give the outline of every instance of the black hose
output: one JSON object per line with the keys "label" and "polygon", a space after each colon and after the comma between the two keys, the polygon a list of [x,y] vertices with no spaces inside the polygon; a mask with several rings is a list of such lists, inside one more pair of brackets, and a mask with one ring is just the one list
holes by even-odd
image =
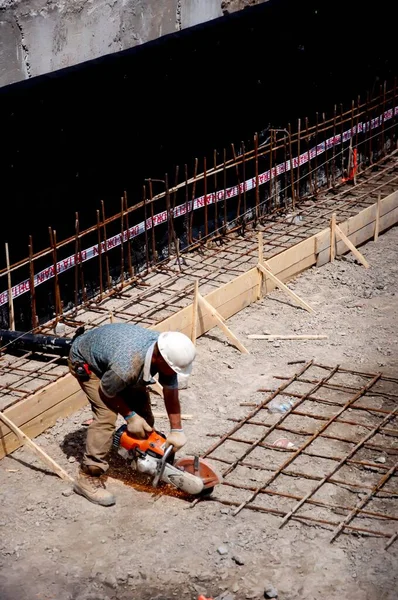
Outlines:
{"label": "black hose", "polygon": [[74,339],[83,332],[79,328],[73,338],[62,338],[54,336],[38,334],[34,334],[15,331],[0,329],[0,347],[7,345],[10,350],[20,349],[25,351],[42,352],[54,354],[61,356],[67,356],[69,353],[71,345]]}

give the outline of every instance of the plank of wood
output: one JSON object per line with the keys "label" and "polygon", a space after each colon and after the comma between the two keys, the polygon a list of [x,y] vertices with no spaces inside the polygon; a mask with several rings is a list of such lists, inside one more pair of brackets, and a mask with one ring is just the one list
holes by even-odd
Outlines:
{"label": "plank of wood", "polygon": [[306,334],[300,335],[282,335],[274,334],[267,335],[255,334],[251,334],[247,336],[250,339],[255,339],[272,341],[277,340],[317,340],[328,339],[328,335],[304,335]]}
{"label": "plank of wood", "polygon": [[[75,393],[81,389],[76,379],[68,373],[44,388],[26,397],[18,402],[13,401],[11,405],[9,404],[2,407],[2,411],[19,427],[36,416],[44,412],[54,404],[57,404],[61,398],[66,398]],[[3,433],[5,426],[0,423],[0,438]]]}
{"label": "plank of wood", "polygon": [[311,307],[281,281],[270,271],[262,265],[258,264],[257,267],[267,276],[271,278],[276,285],[278,287],[289,295],[303,308],[309,312],[314,312],[314,309]]}
{"label": "plank of wood", "polygon": [[365,267],[365,268],[369,268],[369,264],[364,257],[357,249],[354,245],[349,239],[342,231],[338,225],[335,226],[336,233],[356,257]]}
{"label": "plank of wood", "polygon": [[[66,417],[74,413],[87,404],[87,399],[84,393],[77,392],[65,399],[59,398],[60,401],[52,406],[47,411],[24,424],[21,428],[25,434],[32,438],[36,437],[55,424],[58,418]],[[21,442],[17,436],[7,428],[8,434],[0,438],[0,459],[9,454],[21,446]]]}
{"label": "plank of wood", "polygon": [[[153,412],[153,416],[156,418],[168,418],[168,414],[163,412]],[[181,414],[181,419],[184,420],[191,420],[193,419],[193,415],[191,414]]]}
{"label": "plank of wood", "polygon": [[155,379],[155,383],[154,383],[149,386],[152,390],[158,394],[158,395],[163,396],[163,388],[161,384],[157,381]]}
{"label": "plank of wood", "polygon": [[18,437],[20,442],[25,445],[48,466],[54,472],[62,479],[66,481],[72,482],[75,480],[41,448],[36,444],[1,411],[0,412],[0,418],[14,434]]}
{"label": "plank of wood", "polygon": [[233,333],[228,327],[225,323],[223,318],[219,314],[215,308],[211,306],[209,302],[203,298],[199,293],[198,295],[199,307],[204,306],[209,313],[214,317],[218,326],[225,334],[231,341],[242,353],[249,354],[249,352],[246,348]]}

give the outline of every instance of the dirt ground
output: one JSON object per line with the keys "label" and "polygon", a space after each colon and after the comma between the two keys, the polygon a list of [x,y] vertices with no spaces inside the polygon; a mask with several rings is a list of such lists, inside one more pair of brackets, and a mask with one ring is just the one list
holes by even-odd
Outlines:
{"label": "dirt ground", "polygon": [[[331,530],[294,521],[279,529],[280,517],[243,509],[237,516],[217,501],[203,501],[192,507],[189,501],[165,493],[155,496],[143,488],[123,484],[116,460],[107,485],[118,496],[115,507],[101,508],[73,493],[65,483],[48,472],[28,450],[21,449],[0,462],[0,535],[0,596],[2,600],[138,600],[183,598],[197,600],[199,593],[215,598],[227,590],[234,599],[262,599],[265,586],[274,585],[281,600],[349,599],[354,600],[392,600],[398,598],[398,541],[385,551],[383,539],[342,534],[333,544],[329,542]],[[264,400],[258,388],[277,388],[281,383],[274,375],[292,375],[301,365],[287,365],[289,361],[314,359],[326,364],[398,376],[398,227],[360,248],[371,266],[367,271],[350,254],[332,264],[308,270],[289,285],[315,309],[314,315],[294,306],[283,292],[277,291],[228,320],[228,325],[251,352],[244,356],[228,343],[218,329],[197,340],[198,355],[188,389],[181,390],[182,411],[194,416],[183,423],[189,441],[181,454],[202,453],[216,441],[206,434],[226,433],[233,426],[228,417],[242,417],[252,409],[239,404]],[[88,407],[60,422],[35,440],[71,474],[76,473],[86,429],[83,423],[92,416]],[[329,335],[328,340],[271,342],[247,339],[250,333],[313,333]],[[153,395],[156,411],[164,410],[160,396]],[[167,421],[159,419],[156,427],[167,431]],[[397,491],[395,475],[389,486]]]}

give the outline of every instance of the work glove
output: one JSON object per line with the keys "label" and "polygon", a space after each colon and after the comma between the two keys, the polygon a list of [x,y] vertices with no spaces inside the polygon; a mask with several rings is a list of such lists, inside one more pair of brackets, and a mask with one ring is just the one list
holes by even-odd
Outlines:
{"label": "work glove", "polygon": [[133,412],[125,417],[127,424],[127,432],[133,437],[140,439],[145,439],[150,432],[154,429],[147,423],[145,419],[136,413]]}
{"label": "work glove", "polygon": [[187,439],[182,429],[171,429],[165,444],[166,448],[171,445],[175,452],[181,448],[187,443]]}

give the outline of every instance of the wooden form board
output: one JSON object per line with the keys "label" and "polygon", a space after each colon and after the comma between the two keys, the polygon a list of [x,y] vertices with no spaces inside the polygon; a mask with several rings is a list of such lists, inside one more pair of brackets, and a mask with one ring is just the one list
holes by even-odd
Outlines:
{"label": "wooden form board", "polygon": [[[58,418],[68,416],[86,404],[87,400],[74,377],[69,373],[52,384],[8,408],[4,412],[12,420],[30,437],[35,437],[53,425]],[[276,255],[269,259],[265,257],[272,271],[281,281],[286,282],[317,263],[318,267],[330,260],[330,228],[323,231]],[[258,299],[259,270],[254,267],[218,289],[204,297],[226,320]],[[338,225],[356,246],[374,237],[377,206],[376,202],[347,221]],[[193,303],[152,328],[158,331],[178,330],[190,337],[192,329]],[[398,222],[398,190],[380,201],[380,233]],[[19,439],[4,425],[0,425],[0,459],[20,446]],[[216,326],[214,318],[202,307],[198,307],[197,337],[199,337]],[[276,286],[269,278],[263,277],[262,284],[262,295],[270,293]],[[337,253],[341,254],[349,251],[345,244],[337,242]]]}
{"label": "wooden form board", "polygon": [[[18,426],[29,437],[33,438],[55,424],[58,418],[68,416],[82,407],[87,403],[87,399],[73,375],[67,374],[52,384],[4,410],[4,414]],[[7,426],[0,422],[0,459],[17,449],[21,444],[17,436],[9,430]]]}
{"label": "wooden form board", "polygon": [[[374,237],[377,211],[377,202],[341,224],[339,222],[339,227],[356,247]],[[379,232],[384,231],[398,222],[398,190],[380,201],[379,226]],[[317,234],[315,251],[317,255],[317,260],[316,265],[319,267],[329,262],[330,252],[330,234],[329,229]],[[350,251],[342,240],[338,240],[336,244],[336,255],[342,255]]]}

